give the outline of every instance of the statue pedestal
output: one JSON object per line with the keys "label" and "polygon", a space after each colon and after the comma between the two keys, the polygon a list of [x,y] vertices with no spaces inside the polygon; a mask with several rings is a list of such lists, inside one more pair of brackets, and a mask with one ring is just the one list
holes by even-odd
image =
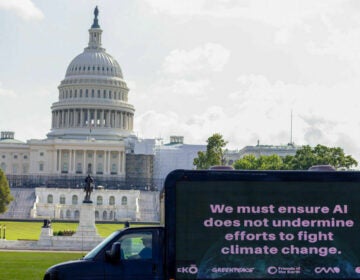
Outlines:
{"label": "statue pedestal", "polygon": [[80,209],[80,214],[79,225],[77,230],[73,237],[79,237],[87,239],[98,238],[100,237],[97,231],[95,224],[95,208],[92,202],[88,203],[89,202],[83,202]]}

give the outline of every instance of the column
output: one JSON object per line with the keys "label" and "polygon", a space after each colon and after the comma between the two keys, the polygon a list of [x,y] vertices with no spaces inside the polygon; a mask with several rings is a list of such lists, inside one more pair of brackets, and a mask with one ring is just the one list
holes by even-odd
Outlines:
{"label": "column", "polygon": [[100,119],[101,125],[99,126],[104,127],[104,111],[102,108],[101,113]]}
{"label": "column", "polygon": [[77,127],[77,120],[78,118],[77,111],[75,108],[73,111],[73,125],[71,126],[76,127]]}
{"label": "column", "polygon": [[61,161],[62,155],[62,151],[63,150],[59,149],[59,166],[58,164],[59,169],[59,173],[61,173],[62,169],[61,162],[62,164],[62,159]]}
{"label": "column", "polygon": [[70,127],[70,109],[68,109],[67,112],[67,122],[66,127]]}
{"label": "column", "polygon": [[87,127],[89,128],[91,124],[91,118],[90,109],[88,109],[87,112],[87,119],[88,123]]}
{"label": "column", "polygon": [[84,175],[85,174],[87,173],[86,170],[87,172],[86,167],[87,169],[86,164],[86,150],[83,150],[83,171],[82,169]]}
{"label": "column", "polygon": [[94,109],[94,127],[97,127],[97,116],[98,110],[96,109]]}
{"label": "column", "polygon": [[83,127],[84,121],[84,111],[81,107],[80,112],[80,127]]}
{"label": "column", "polygon": [[56,173],[57,173],[58,169],[57,163],[58,151],[59,150],[55,149],[53,159],[53,172]]}
{"label": "column", "polygon": [[70,174],[72,170],[72,151],[73,150],[69,149],[69,164],[68,173]]}
{"label": "column", "polygon": [[110,163],[111,165],[110,159],[111,161],[111,151],[108,151],[108,170],[110,175],[111,173],[111,166]]}
{"label": "column", "polygon": [[73,155],[74,153],[73,160],[73,174],[76,174],[76,150],[73,150]]}
{"label": "column", "polygon": [[117,174],[120,175],[121,173],[121,168],[122,164],[121,161],[122,155],[121,157],[122,153],[120,150],[118,153],[118,169]]}
{"label": "column", "polygon": [[122,112],[120,112],[119,115],[119,128],[123,129],[122,125],[123,121]]}
{"label": "column", "polygon": [[107,174],[106,165],[106,150],[104,150],[103,153],[103,175],[106,175]]}
{"label": "column", "polygon": [[107,111],[106,122],[106,127],[110,127],[110,110]]}
{"label": "column", "polygon": [[96,174],[97,170],[96,162],[96,158],[97,154],[96,155],[96,150],[94,150],[93,157],[94,155],[93,164],[93,173]]}

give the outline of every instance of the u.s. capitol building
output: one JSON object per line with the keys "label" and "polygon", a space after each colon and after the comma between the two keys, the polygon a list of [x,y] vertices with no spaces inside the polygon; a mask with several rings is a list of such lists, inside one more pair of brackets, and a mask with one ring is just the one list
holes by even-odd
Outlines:
{"label": "u.s. capitol building", "polygon": [[70,62],[63,79],[58,87],[58,100],[51,105],[52,116],[51,127],[46,139],[38,140],[29,140],[25,143],[15,139],[14,132],[2,130],[0,144],[0,167],[7,175],[15,201],[10,207],[9,216],[27,218],[46,217],[64,219],[78,219],[79,208],[84,195],[83,190],[84,180],[87,174],[92,174],[95,180],[96,189],[92,196],[96,206],[96,219],[101,220],[143,220],[151,221],[158,220],[158,197],[162,182],[157,182],[153,177],[153,155],[147,154],[137,155],[133,153],[137,140],[133,132],[135,107],[128,102],[129,89],[125,80],[119,63],[102,47],[102,32],[98,19],[98,8],[94,12],[94,19],[89,31],[88,46]]}

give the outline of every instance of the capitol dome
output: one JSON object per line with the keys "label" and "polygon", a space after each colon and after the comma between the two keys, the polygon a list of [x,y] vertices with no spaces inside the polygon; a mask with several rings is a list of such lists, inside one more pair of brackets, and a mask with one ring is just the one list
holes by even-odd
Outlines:
{"label": "capitol dome", "polygon": [[81,54],[78,55],[72,60],[67,68],[65,76],[58,87],[59,91],[59,101],[52,104],[52,126],[47,138],[76,139],[84,139],[88,138],[100,140],[121,140],[133,134],[134,106],[128,103],[128,95],[129,91],[120,66],[116,59],[106,52],[102,45],[101,39],[102,31],[98,22],[98,10],[96,6],[94,13],[94,18],[93,23],[89,31],[89,40],[88,45]]}
{"label": "capitol dome", "polygon": [[114,76],[123,79],[122,71],[118,63],[113,57],[102,50],[94,50],[90,49],[90,50],[86,48],[83,53],[80,54],[73,59],[67,69],[66,73],[66,77],[77,75],[89,75],[93,74],[97,75]]}

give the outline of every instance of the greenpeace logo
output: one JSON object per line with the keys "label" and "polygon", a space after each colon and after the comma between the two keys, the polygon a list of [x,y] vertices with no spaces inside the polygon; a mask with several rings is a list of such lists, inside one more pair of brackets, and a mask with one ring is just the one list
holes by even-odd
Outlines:
{"label": "greenpeace logo", "polygon": [[214,273],[252,273],[254,270],[254,268],[238,267],[215,267],[210,270]]}
{"label": "greenpeace logo", "polygon": [[314,270],[315,273],[318,274],[339,274],[341,270],[340,269],[339,267],[316,267]]}

